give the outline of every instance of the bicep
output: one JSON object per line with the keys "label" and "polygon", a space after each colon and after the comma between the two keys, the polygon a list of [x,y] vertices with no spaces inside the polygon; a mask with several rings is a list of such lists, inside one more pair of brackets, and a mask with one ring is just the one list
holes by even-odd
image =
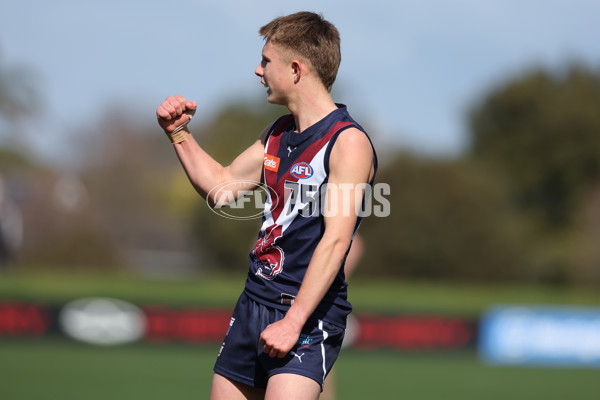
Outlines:
{"label": "bicep", "polygon": [[[264,157],[264,146],[266,136],[272,126],[268,126],[261,134],[257,140],[250,146],[235,158],[232,163],[224,168],[222,176],[219,180],[221,185],[230,188],[235,188],[234,192],[253,190],[256,186],[260,184],[262,176]],[[214,196],[218,198],[218,189]],[[237,197],[237,193],[234,193],[234,197]],[[217,204],[219,202],[214,199]]]}
{"label": "bicep", "polygon": [[264,146],[260,139],[258,139],[249,147],[243,152],[235,158],[233,162],[229,166],[225,167],[225,172],[224,181],[260,181],[262,173],[264,152]]}
{"label": "bicep", "polygon": [[241,180],[260,181],[262,174],[264,159],[264,149],[266,137],[271,128],[272,124],[265,128],[261,134],[255,142],[243,152],[226,168],[229,180]]}
{"label": "bicep", "polygon": [[326,195],[326,200],[329,213],[325,216],[326,230],[336,236],[351,238],[361,206],[366,186],[372,177],[374,169],[373,160],[373,150],[369,140],[364,133],[355,128],[351,128],[341,133],[332,149],[329,166],[330,172]]}

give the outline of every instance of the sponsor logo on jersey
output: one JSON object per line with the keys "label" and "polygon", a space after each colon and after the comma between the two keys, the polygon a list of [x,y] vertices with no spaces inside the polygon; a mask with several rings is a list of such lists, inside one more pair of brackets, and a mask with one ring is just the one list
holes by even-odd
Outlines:
{"label": "sponsor logo on jersey", "polygon": [[265,169],[275,172],[277,172],[279,167],[280,159],[278,157],[264,153],[264,165]]}
{"label": "sponsor logo on jersey", "polygon": [[314,172],[313,168],[308,163],[304,162],[299,162],[301,163],[294,164],[291,169],[290,172],[292,176],[298,179],[306,179],[311,178]]}

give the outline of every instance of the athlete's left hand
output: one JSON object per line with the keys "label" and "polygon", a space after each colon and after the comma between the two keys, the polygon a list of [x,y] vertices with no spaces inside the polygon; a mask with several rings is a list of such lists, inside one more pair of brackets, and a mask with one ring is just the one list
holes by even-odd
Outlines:
{"label": "athlete's left hand", "polygon": [[286,356],[295,345],[296,345],[301,332],[302,326],[298,327],[290,321],[285,318],[267,326],[260,336],[260,343],[263,347],[265,353],[269,354],[270,357],[277,357],[282,358]]}

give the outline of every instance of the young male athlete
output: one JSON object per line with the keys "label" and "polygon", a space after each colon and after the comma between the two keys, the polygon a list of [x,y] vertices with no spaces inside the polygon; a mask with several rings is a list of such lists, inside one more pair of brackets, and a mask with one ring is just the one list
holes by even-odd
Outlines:
{"label": "young male athlete", "polygon": [[232,198],[224,190],[214,189],[228,187],[236,196],[262,183],[269,188],[257,244],[249,256],[250,267],[244,291],[239,299],[214,368],[210,399],[318,399],[326,376],[338,355],[344,334],[346,317],[351,311],[343,269],[344,262],[361,219],[357,210],[362,202],[365,185],[373,181],[377,165],[375,153],[366,132],[350,117],[345,106],[335,104],[329,93],[336,77],[341,57],[339,33],[333,25],[316,13],[302,12],[274,19],[258,31],[265,39],[261,61],[255,72],[266,88],[269,102],[286,106],[290,112],[267,127],[253,144],[243,152],[228,166],[223,166],[208,155],[189,133],[186,125],[197,104],[180,96],[169,97],[156,109],[159,124],[171,138],[176,152],[193,186],[210,204],[217,205]]}

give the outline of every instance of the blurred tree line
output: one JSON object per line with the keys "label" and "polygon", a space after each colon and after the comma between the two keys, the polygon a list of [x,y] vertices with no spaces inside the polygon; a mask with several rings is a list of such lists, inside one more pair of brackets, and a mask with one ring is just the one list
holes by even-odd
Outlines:
{"label": "blurred tree line", "polygon": [[[376,132],[371,132],[376,147],[387,150],[376,181],[390,184],[391,215],[386,218],[368,217],[360,228],[367,248],[357,275],[417,279],[541,282],[559,284],[600,284],[600,199],[600,74],[584,65],[572,64],[560,70],[531,69],[497,84],[475,103],[465,121],[470,140],[463,154],[452,158],[431,158],[398,149],[390,153],[390,144],[381,142]],[[153,112],[138,118],[111,109],[94,124],[78,130],[72,149],[80,162],[67,173],[54,171],[6,147],[0,154],[0,173],[6,185],[5,195],[22,211],[23,243],[14,253],[14,266],[113,268],[154,265],[166,271],[177,266],[193,270],[216,269],[240,272],[247,270],[247,255],[255,241],[261,220],[238,221],[225,219],[212,212],[190,186],[167,139],[155,124]],[[195,137],[213,157],[225,164],[255,140],[264,127],[286,111],[272,106],[257,108],[241,103],[228,105],[209,121],[195,121],[190,125]],[[7,114],[13,115],[15,109],[6,107],[16,89],[6,90],[10,83],[3,80],[0,86],[2,129],[11,129]]]}

